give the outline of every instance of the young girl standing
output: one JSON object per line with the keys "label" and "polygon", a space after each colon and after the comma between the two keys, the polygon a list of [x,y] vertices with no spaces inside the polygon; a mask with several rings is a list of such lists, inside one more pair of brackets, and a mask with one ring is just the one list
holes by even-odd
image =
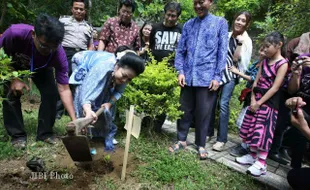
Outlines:
{"label": "young girl standing", "polygon": [[266,167],[267,169],[266,161],[267,155],[272,143],[277,118],[279,101],[278,92],[283,82],[288,67],[287,60],[281,56],[281,51],[284,45],[284,36],[278,32],[272,32],[265,37],[263,44],[263,48],[266,57],[261,64],[252,88],[251,103],[244,118],[240,131],[240,136],[244,142],[250,146],[250,153],[241,157],[236,157],[236,162],[243,164],[247,164],[251,165],[246,172],[255,176],[260,176],[266,174]]}

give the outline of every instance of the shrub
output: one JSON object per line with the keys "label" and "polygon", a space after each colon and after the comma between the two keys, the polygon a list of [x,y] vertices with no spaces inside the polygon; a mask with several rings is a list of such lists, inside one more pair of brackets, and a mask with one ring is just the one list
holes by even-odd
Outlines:
{"label": "shrub", "polygon": [[[172,68],[168,66],[168,61],[171,56],[164,58],[162,62],[157,62],[151,54],[150,56],[151,61],[147,62],[145,71],[138,77],[137,77],[127,86],[122,98],[120,100],[118,104],[119,109],[122,113],[132,105],[135,105],[135,111],[140,114],[142,113],[146,116],[150,117],[154,120],[156,116],[160,115],[164,113],[167,115],[169,120],[173,121],[179,118],[182,113],[179,109],[179,100],[180,88],[177,87],[177,76],[176,71]],[[152,128],[153,121],[150,123]]]}

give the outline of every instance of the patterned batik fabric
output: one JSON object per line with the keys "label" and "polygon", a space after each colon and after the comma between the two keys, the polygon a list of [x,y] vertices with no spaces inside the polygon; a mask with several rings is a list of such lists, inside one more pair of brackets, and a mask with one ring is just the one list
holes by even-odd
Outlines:
{"label": "patterned batik fabric", "polygon": [[114,53],[117,47],[125,45],[128,46],[132,46],[136,51],[140,49],[140,45],[139,28],[136,23],[132,21],[128,26],[124,26],[124,25],[120,23],[120,21],[119,17],[115,17],[113,18],[109,18],[105,23],[100,34],[100,38],[99,39],[103,41],[105,45],[105,51],[109,52]]}

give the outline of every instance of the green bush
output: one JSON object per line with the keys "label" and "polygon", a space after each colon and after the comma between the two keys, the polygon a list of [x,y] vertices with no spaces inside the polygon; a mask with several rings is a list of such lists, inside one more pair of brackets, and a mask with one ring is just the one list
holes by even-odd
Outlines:
{"label": "green bush", "polygon": [[135,109],[137,113],[144,113],[145,115],[155,119],[155,117],[164,113],[167,115],[169,120],[173,121],[179,118],[182,113],[179,109],[179,100],[180,88],[177,87],[177,76],[176,71],[172,68],[168,66],[168,61],[170,57],[163,58],[163,61],[159,62],[156,61],[153,56],[149,56],[151,57],[151,61],[147,63],[145,71],[138,77],[137,77],[127,86],[122,98],[120,100],[118,104],[119,109],[123,114],[125,109],[129,109],[130,105],[135,105]]}

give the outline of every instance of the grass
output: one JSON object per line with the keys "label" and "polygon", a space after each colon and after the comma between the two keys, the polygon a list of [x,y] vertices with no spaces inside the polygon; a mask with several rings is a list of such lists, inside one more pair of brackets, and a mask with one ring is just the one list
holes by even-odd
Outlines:
{"label": "grass", "polygon": [[167,147],[172,144],[170,136],[162,135],[155,135],[151,138],[143,135],[139,140],[132,138],[130,152],[134,153],[135,157],[139,160],[140,164],[137,170],[132,175],[139,178],[140,182],[145,184],[149,184],[148,188],[165,189],[172,187],[175,189],[262,189],[263,186],[254,181],[251,177],[233,171],[224,165],[211,161],[200,161],[197,159],[197,155],[187,151],[183,151],[176,155],[172,155],[168,152]]}

